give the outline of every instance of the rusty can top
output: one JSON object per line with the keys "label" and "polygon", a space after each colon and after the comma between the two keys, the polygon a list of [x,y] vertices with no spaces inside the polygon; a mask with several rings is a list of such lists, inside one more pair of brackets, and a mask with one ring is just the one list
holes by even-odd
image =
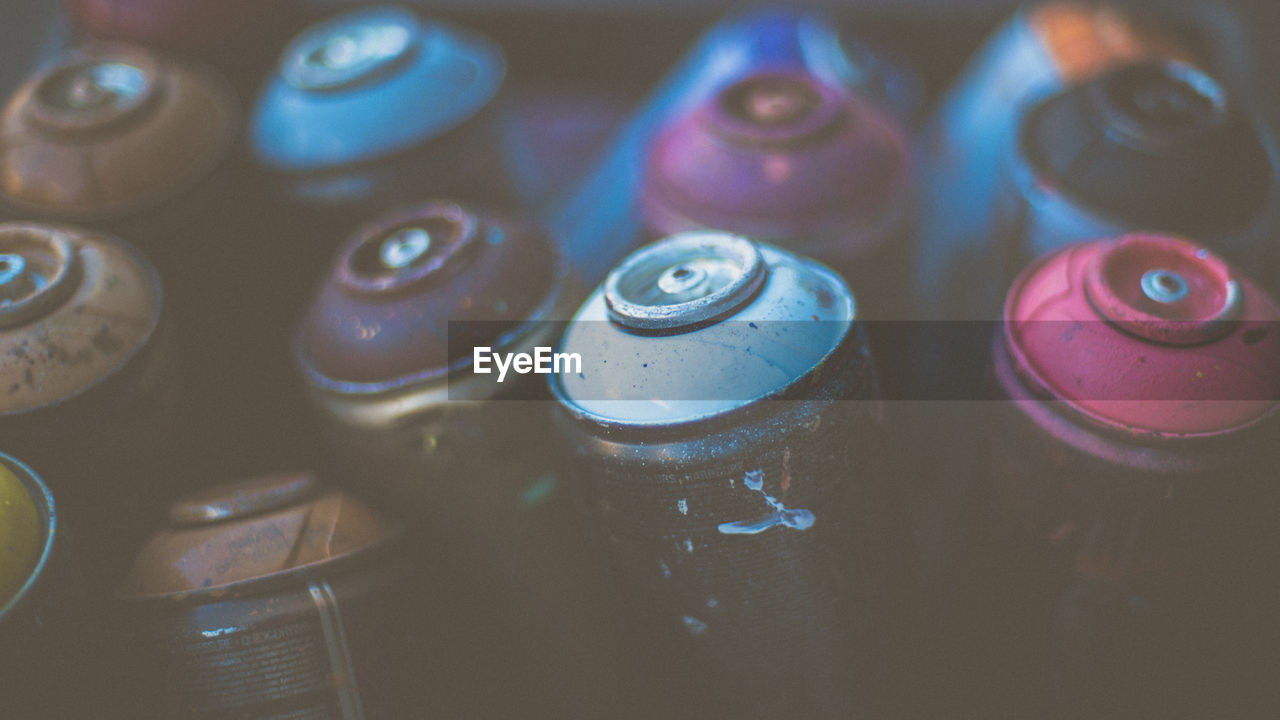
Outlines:
{"label": "rusty can top", "polygon": [[1117,239],[1070,246],[1037,262],[1016,279],[1005,306],[1005,346],[1021,378],[1038,392],[1066,402],[1071,410],[1096,424],[1134,435],[1156,438],[1205,437],[1234,433],[1272,416],[1280,406],[1280,307],[1253,283],[1204,248],[1173,236],[1135,233]]}
{"label": "rusty can top", "polygon": [[[545,319],[560,297],[568,269],[556,245],[544,234],[492,217],[478,215],[457,203],[433,201],[387,213],[356,232],[340,252],[332,273],[307,311],[297,339],[297,356],[309,383],[331,391],[361,393],[378,392],[444,378],[451,367],[470,361],[472,344],[501,346],[532,322]],[[450,349],[448,324],[468,322],[468,341]]]}
{"label": "rusty can top", "polygon": [[158,325],[161,309],[161,290],[155,270],[141,254],[116,239],[69,226],[22,223],[0,223],[0,416],[27,412],[73,398],[118,372],[146,345]]}
{"label": "rusty can top", "polygon": [[100,219],[154,207],[205,178],[227,157],[238,129],[238,105],[228,84],[209,71],[131,45],[97,44],[69,51],[52,67],[31,77],[8,101],[0,121],[0,192],[6,201],[22,209],[57,217]]}
{"label": "rusty can top", "polygon": [[883,227],[886,216],[902,206],[909,176],[909,143],[906,129],[873,105],[824,84],[800,70],[762,70],[724,88],[694,112],[670,126],[657,139],[648,157],[642,202],[648,221],[664,234],[696,229],[720,229],[759,238],[803,238],[809,235],[847,234],[850,242],[859,242],[857,231]]}
{"label": "rusty can top", "polygon": [[53,497],[38,476],[22,463],[0,452],[0,624],[9,610],[18,604],[37,580],[52,550],[56,531],[56,516]]}
{"label": "rusty can top", "polygon": [[119,591],[123,596],[135,599],[219,591],[322,566],[384,545],[400,535],[403,526],[386,518],[362,502],[342,491],[323,488],[309,472],[266,476],[208,488],[176,501],[170,508],[166,525],[152,536],[140,551]]}

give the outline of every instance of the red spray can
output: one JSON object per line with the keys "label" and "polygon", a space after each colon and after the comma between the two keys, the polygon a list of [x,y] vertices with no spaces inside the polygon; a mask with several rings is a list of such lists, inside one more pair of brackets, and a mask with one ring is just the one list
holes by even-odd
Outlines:
{"label": "red spray can", "polygon": [[[993,351],[997,392],[1009,402],[992,403],[984,448],[985,468],[974,495],[980,529],[968,538],[970,571],[987,596],[977,601],[999,615],[988,636],[1014,666],[1006,676],[1015,696],[1038,684],[1051,711],[1075,717],[1175,717],[1234,716],[1256,701],[1244,682],[1258,665],[1250,652],[1264,644],[1269,582],[1255,561],[1276,547],[1267,516],[1276,501],[1267,481],[1274,477],[1280,396],[1280,307],[1255,284],[1205,248],[1175,237],[1142,233],[1067,247],[1034,263],[1011,288]],[[1223,670],[1237,677],[1229,689],[1203,679]]]}

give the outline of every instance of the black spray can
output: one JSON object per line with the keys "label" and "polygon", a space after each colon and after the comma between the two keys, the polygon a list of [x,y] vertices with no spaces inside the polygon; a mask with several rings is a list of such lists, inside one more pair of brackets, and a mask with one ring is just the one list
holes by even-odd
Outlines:
{"label": "black spray can", "polygon": [[[678,234],[638,251],[620,265],[585,303],[566,332],[560,351],[581,356],[581,372],[554,376],[553,387],[561,404],[560,427],[574,448],[587,504],[617,569],[625,578],[637,603],[632,616],[647,615],[697,650],[689,693],[680,706],[705,704],[764,717],[849,717],[874,707],[893,653],[887,635],[901,628],[910,568],[907,537],[878,443],[880,412],[872,363],[849,289],[833,271],[779,249],[716,231]],[[676,667],[672,656],[663,657],[664,667]]]}

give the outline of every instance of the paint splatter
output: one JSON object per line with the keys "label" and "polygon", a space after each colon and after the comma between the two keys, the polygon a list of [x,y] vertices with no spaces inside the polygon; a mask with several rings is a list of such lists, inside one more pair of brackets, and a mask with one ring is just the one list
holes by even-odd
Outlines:
{"label": "paint splatter", "polygon": [[763,487],[764,473],[762,469],[746,471],[743,479],[744,485],[747,489],[761,494],[773,512],[759,519],[721,523],[718,527],[720,533],[728,535],[755,535],[777,526],[789,527],[798,530],[806,530],[814,525],[816,518],[811,511],[803,509],[788,509],[780,501],[764,492]]}
{"label": "paint splatter", "polygon": [[693,634],[696,635],[704,633],[708,628],[706,623],[698,619],[691,616],[683,616],[682,621],[686,629]]}
{"label": "paint splatter", "polygon": [[677,504],[678,509],[681,515],[688,515],[688,508],[687,499],[680,499]]}

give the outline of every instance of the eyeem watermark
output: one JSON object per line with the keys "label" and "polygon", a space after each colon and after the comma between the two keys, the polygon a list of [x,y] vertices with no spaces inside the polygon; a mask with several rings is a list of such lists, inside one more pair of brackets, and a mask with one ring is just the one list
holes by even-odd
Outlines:
{"label": "eyeem watermark", "polygon": [[495,365],[498,373],[497,383],[503,382],[508,371],[512,370],[519,374],[558,374],[582,372],[582,359],[579,353],[555,353],[551,347],[535,347],[533,353],[509,353],[493,352],[491,347],[474,347],[472,368],[475,374],[491,374]]}

